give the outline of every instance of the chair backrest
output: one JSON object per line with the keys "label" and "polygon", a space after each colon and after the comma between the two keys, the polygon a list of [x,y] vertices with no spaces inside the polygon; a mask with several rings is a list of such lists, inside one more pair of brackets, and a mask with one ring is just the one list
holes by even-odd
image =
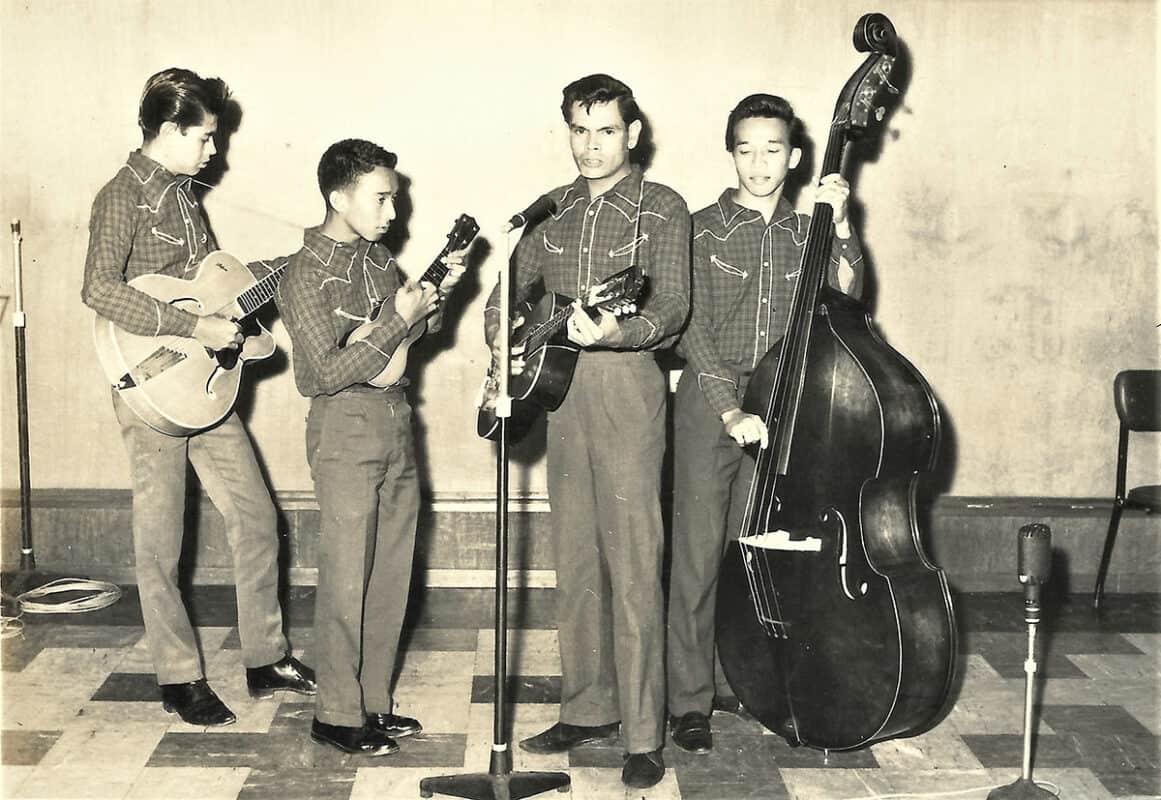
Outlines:
{"label": "chair backrest", "polygon": [[1114,393],[1116,409],[1121,422],[1127,429],[1135,431],[1161,431],[1161,370],[1126,370],[1118,373],[1114,382]]}

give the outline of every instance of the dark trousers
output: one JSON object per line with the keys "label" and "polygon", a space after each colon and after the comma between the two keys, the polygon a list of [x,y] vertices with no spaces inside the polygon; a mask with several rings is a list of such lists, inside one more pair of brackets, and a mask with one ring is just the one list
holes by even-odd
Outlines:
{"label": "dark trousers", "polygon": [[708,405],[698,385],[697,375],[687,368],[679,382],[674,405],[674,508],[668,620],[667,667],[669,713],[678,716],[693,711],[710,714],[716,684],[722,695],[731,693],[716,666],[714,617],[719,567],[728,538],[737,535],[754,468],[754,461],[727,434],[720,418]]}
{"label": "dark trousers", "polygon": [[562,677],[561,722],[590,726],[622,721],[622,740],[630,753],[650,752],[662,745],[664,714],[664,637],[661,574],[663,538],[659,493],[661,465],[665,446],[665,380],[651,353],[582,352],[565,402],[548,417],[548,484],[556,547],[557,599]]}
{"label": "dark trousers", "polygon": [[409,405],[401,389],[380,393],[348,391],[312,399],[306,430],[307,452],[320,510],[319,572],[314,623],[318,688],[316,718],[331,725],[362,726],[365,713],[391,713],[392,707],[391,681],[410,585],[419,503],[419,489]]}

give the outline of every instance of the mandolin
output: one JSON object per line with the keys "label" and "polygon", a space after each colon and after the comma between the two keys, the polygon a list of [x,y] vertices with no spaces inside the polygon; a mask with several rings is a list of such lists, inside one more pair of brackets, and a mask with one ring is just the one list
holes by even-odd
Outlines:
{"label": "mandolin", "polygon": [[[449,253],[465,248],[472,242],[479,230],[476,220],[467,214],[461,214],[447,235],[448,240],[441,251],[417,282],[426,282],[438,287],[448,273],[448,269],[441,260]],[[414,323],[392,353],[383,369],[366,383],[379,388],[385,388],[398,382],[403,375],[406,367],[409,348],[428,330],[428,319],[424,318]],[[340,342],[341,347],[365,338],[378,326],[394,314],[395,299],[393,295],[373,310],[369,320],[350,331]]]}

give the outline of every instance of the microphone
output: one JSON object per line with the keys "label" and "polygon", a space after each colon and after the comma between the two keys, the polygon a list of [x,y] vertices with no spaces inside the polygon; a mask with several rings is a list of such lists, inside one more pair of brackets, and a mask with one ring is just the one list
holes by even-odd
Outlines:
{"label": "microphone", "polygon": [[1018,580],[1024,586],[1026,615],[1039,617],[1039,586],[1048,582],[1051,569],[1051,534],[1049,526],[1039,523],[1032,523],[1019,528],[1018,549]]}
{"label": "microphone", "polygon": [[534,225],[556,211],[556,202],[546,195],[543,195],[521,212],[511,217],[502,227],[504,234],[527,225]]}

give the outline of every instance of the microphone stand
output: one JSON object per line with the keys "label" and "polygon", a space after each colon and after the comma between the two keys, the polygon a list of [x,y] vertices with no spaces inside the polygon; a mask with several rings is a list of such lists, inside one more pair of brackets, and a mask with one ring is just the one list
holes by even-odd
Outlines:
{"label": "microphone stand", "polygon": [[[1057,796],[1036,784],[1032,779],[1032,749],[1031,745],[1033,722],[1032,709],[1035,677],[1037,668],[1035,645],[1037,625],[1040,621],[1040,588],[1036,578],[1025,585],[1025,621],[1027,625],[1028,642],[1027,657],[1023,667],[1026,674],[1022,772],[1020,778],[1010,784],[996,788],[988,794],[987,800],[1039,800],[1043,798],[1053,798]],[[1033,526],[1026,526],[1020,530],[1022,534]]]}
{"label": "microphone stand", "polygon": [[36,566],[32,540],[31,515],[29,437],[29,416],[27,388],[26,316],[23,303],[22,274],[21,228],[19,219],[13,219],[11,223],[14,275],[13,299],[14,303],[13,322],[15,341],[15,362],[17,402],[19,478],[19,494],[21,514],[21,540],[20,573],[14,580],[10,593],[16,595],[27,589]]}
{"label": "microphone stand", "polygon": [[419,789],[421,798],[431,798],[435,793],[472,800],[519,800],[554,789],[564,793],[570,790],[570,776],[559,772],[512,772],[512,757],[505,720],[507,672],[507,595],[509,456],[508,421],[511,415],[512,401],[509,390],[511,359],[511,271],[512,247],[509,235],[514,226],[510,222],[503,231],[507,247],[507,257],[500,271],[499,289],[500,301],[498,384],[496,414],[499,423],[497,475],[495,598],[495,633],[493,742],[488,772],[421,778]]}

